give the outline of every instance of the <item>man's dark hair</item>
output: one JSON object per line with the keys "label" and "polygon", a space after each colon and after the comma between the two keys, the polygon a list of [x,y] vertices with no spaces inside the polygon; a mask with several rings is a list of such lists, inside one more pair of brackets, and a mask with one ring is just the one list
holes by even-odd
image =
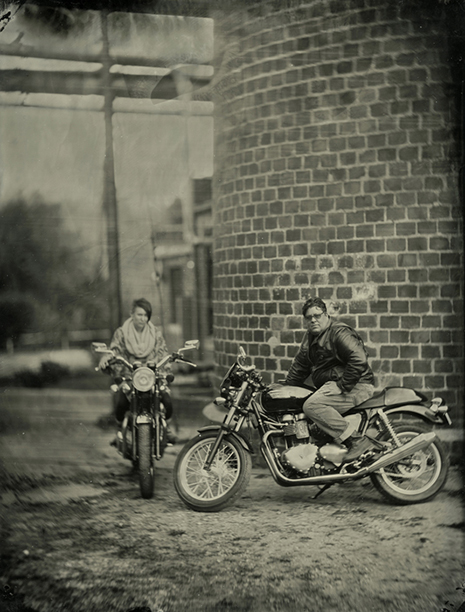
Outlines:
{"label": "man's dark hair", "polygon": [[132,308],[131,312],[135,312],[133,311],[138,307],[142,308],[146,312],[148,319],[149,320],[150,320],[152,313],[152,307],[150,302],[144,298],[140,298],[135,300],[134,300],[132,304]]}
{"label": "man's dark hair", "polygon": [[306,312],[309,308],[313,307],[317,307],[321,309],[326,315],[327,311],[327,310],[325,302],[320,298],[316,297],[312,298],[310,298],[306,300],[302,307],[302,314],[304,317]]}

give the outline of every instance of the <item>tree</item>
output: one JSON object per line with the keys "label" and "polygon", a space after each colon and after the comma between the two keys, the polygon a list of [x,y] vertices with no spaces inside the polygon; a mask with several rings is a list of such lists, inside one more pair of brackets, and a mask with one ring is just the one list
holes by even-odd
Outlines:
{"label": "tree", "polygon": [[0,320],[2,323],[0,327],[0,346],[4,347],[9,339],[16,340],[23,331],[28,328],[30,322],[33,317],[34,309],[33,301],[28,296],[15,293],[0,293]]}
{"label": "tree", "polygon": [[[106,327],[108,320],[108,305],[106,280],[93,270],[89,271],[89,263],[83,252],[78,234],[70,232],[64,225],[60,206],[56,204],[47,204],[37,200],[29,204],[20,199],[8,203],[0,212],[0,301],[8,315],[10,337],[14,338],[27,331],[55,331],[64,332],[69,329],[89,326],[89,317],[93,327]],[[6,339],[0,337],[3,345]]]}

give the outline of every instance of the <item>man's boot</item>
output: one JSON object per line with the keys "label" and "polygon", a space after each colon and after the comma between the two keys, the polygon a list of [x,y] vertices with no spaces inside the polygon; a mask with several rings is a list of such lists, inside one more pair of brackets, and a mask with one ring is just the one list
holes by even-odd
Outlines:
{"label": "man's boot", "polygon": [[374,444],[367,437],[360,434],[355,431],[352,435],[343,442],[345,446],[349,449],[348,453],[343,457],[343,462],[346,463],[351,462],[358,458],[364,453],[374,447]]}

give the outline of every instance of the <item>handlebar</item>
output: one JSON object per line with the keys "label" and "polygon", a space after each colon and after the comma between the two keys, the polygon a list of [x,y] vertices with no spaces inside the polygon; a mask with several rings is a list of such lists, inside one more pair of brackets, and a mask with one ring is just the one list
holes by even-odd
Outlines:
{"label": "handlebar", "polygon": [[239,367],[245,372],[251,372],[255,370],[256,368],[256,366],[255,365],[245,366],[239,363]]}
{"label": "handlebar", "polygon": [[187,364],[193,367],[197,367],[197,364],[194,363],[184,359],[181,359],[182,362]]}
{"label": "handlebar", "polygon": [[[115,363],[115,362],[119,362],[123,364],[127,367],[132,370],[133,369],[133,365],[121,356],[112,354],[110,359],[107,365],[107,367]],[[97,366],[94,371],[99,371],[101,367]]]}
{"label": "handlebar", "polygon": [[[180,348],[177,352],[167,355],[159,362],[150,366],[157,369],[162,368],[168,363],[179,361],[187,364],[193,367],[197,367],[197,365],[184,358],[181,353],[188,350],[196,349],[200,346],[198,340],[186,341],[184,348]],[[114,354],[113,350],[107,348],[106,344],[102,343],[93,343],[92,346],[93,350],[98,353],[105,353],[110,355],[111,357],[107,365],[113,365],[118,362],[124,365],[130,370],[134,370],[134,364],[132,364],[121,356]],[[94,371],[99,371],[101,367],[97,366]]]}

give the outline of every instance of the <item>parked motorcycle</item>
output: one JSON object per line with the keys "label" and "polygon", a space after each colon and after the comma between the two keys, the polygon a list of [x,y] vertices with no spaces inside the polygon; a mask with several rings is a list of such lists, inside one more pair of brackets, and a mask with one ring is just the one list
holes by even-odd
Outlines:
{"label": "parked motorcycle", "polygon": [[[117,432],[116,445],[117,451],[126,459],[130,460],[138,471],[141,496],[146,499],[153,497],[155,476],[154,471],[154,460],[160,460],[168,443],[167,434],[166,412],[162,400],[163,394],[174,379],[172,374],[164,374],[163,369],[168,363],[181,362],[195,367],[195,364],[185,359],[182,354],[186,351],[197,349],[200,344],[196,339],[185,343],[184,347],[165,357],[157,363],[150,361],[144,364],[137,361],[132,364],[108,348],[105,343],[92,343],[92,352],[111,354],[111,358],[105,371],[115,376],[115,384],[111,386],[113,393],[123,392],[129,400],[129,408],[124,418],[121,430]],[[123,365],[125,374],[120,376],[117,365]]]}
{"label": "parked motorcycle", "polygon": [[233,503],[246,489],[251,473],[253,447],[240,430],[247,421],[257,430],[260,438],[260,450],[275,481],[282,486],[318,485],[319,490],[315,498],[334,484],[357,480],[369,476],[376,489],[390,501],[400,504],[411,504],[430,500],[442,489],[447,479],[448,459],[443,445],[432,430],[433,426],[451,425],[447,406],[441,398],[428,399],[421,393],[409,388],[397,387],[386,388],[344,415],[348,422],[353,422],[357,431],[370,437],[374,447],[352,462],[343,462],[348,449],[337,443],[314,424],[308,421],[302,410],[303,403],[315,391],[309,388],[286,387],[290,394],[289,398],[271,399],[269,392],[271,387],[264,384],[262,378],[253,365],[245,366],[246,352],[239,346],[239,355],[222,381],[220,395],[213,402],[228,411],[221,426],[209,426],[199,429],[198,435],[186,443],[177,457],[174,470],[174,485],[179,496],[190,509],[206,512],[218,511]]}

